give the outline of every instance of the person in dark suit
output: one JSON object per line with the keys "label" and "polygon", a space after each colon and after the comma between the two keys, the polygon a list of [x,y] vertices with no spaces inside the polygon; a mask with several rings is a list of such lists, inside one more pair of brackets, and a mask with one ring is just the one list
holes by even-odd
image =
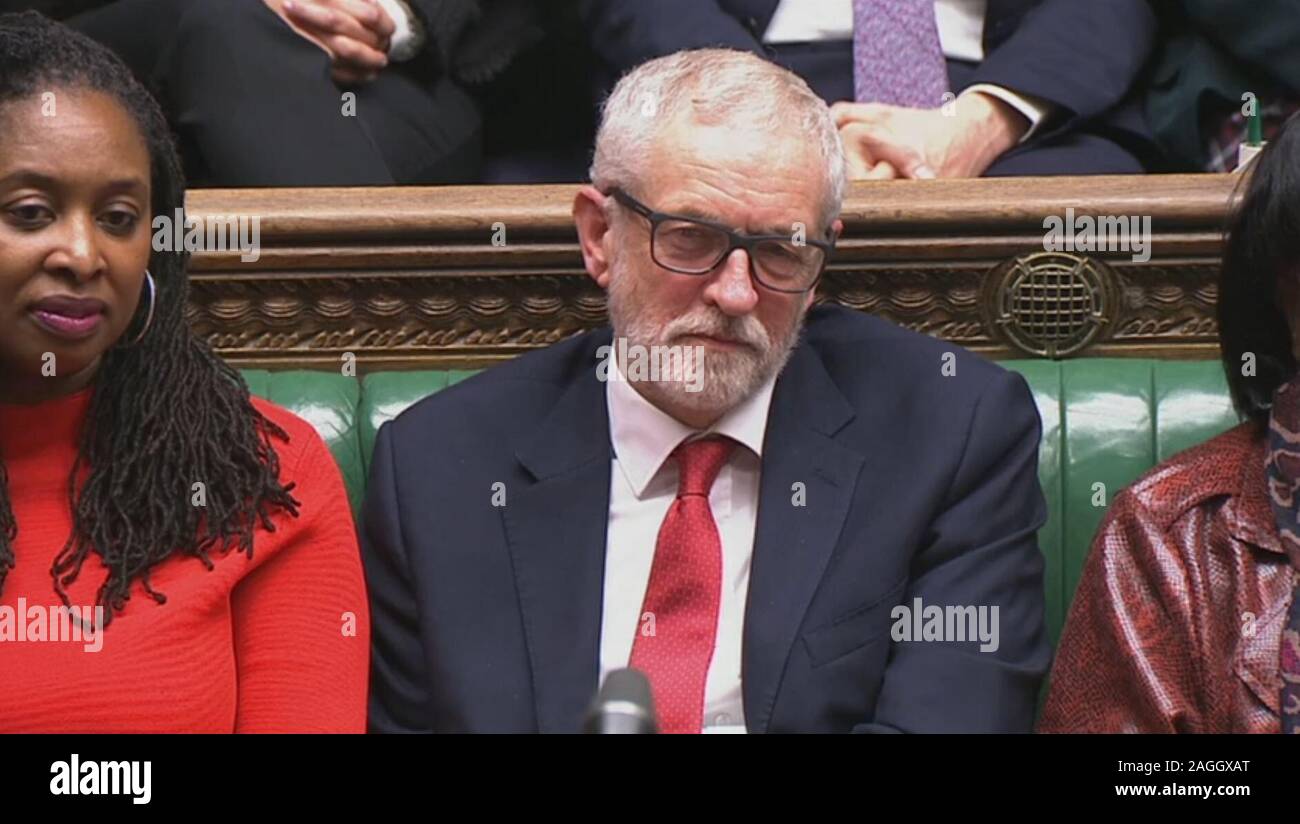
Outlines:
{"label": "person in dark suit", "polygon": [[[1148,0],[935,0],[936,58],[947,74],[948,88],[957,95],[911,105],[892,105],[855,92],[855,61],[872,36],[855,44],[855,31],[874,16],[897,16],[912,0],[846,0],[816,4],[785,0],[578,0],[590,42],[610,78],[645,60],[682,49],[717,45],[746,50],[768,57],[801,75],[834,108],[855,178],[1138,173],[1158,156],[1133,86],[1153,49],[1158,25]],[[901,54],[895,79],[905,81],[925,62],[920,54]],[[889,43],[882,54],[900,51]]]}
{"label": "person in dark suit", "polygon": [[1238,147],[1246,136],[1245,114],[1252,107],[1262,116],[1264,138],[1271,140],[1300,103],[1300,5],[1294,0],[1260,0],[1247,4],[1225,0],[1155,0],[1162,28],[1156,55],[1141,85],[1149,123],[1168,161],[1162,171],[1232,171],[1237,167]]}
{"label": "person in dark suit", "polygon": [[179,139],[189,179],[198,185],[223,187],[430,184],[477,182],[483,170],[483,112],[476,90],[503,74],[514,58],[542,36],[532,0],[230,0],[30,0],[22,4],[67,17],[66,23],[113,49],[158,96]]}
{"label": "person in dark suit", "polygon": [[1038,415],[1024,379],[957,347],[844,308],[809,307],[837,234],[845,177],[842,149],[827,107],[796,75],[746,52],[698,49],[650,61],[621,80],[606,105],[596,144],[593,182],[575,195],[574,215],[587,272],[608,292],[611,327],[591,331],[468,379],[414,405],[378,431],[361,528],[374,627],[369,729],[375,731],[576,732],[604,674],[630,665],[648,675],[663,732],[1029,731],[1050,652],[1044,629],[1043,562],[1035,538],[1047,514],[1037,479]]}

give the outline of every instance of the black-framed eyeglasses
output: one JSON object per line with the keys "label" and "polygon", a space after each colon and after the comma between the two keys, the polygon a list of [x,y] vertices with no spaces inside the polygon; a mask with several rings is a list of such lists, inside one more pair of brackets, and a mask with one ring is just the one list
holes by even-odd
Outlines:
{"label": "black-framed eyeglasses", "polygon": [[773,291],[788,293],[805,293],[817,285],[834,248],[834,243],[790,235],[748,235],[739,233],[725,225],[702,219],[654,211],[619,188],[613,188],[607,193],[619,203],[647,219],[651,225],[651,257],[658,266],[673,272],[690,275],[704,275],[712,271],[737,248],[745,249],[750,263],[750,273],[755,282]]}

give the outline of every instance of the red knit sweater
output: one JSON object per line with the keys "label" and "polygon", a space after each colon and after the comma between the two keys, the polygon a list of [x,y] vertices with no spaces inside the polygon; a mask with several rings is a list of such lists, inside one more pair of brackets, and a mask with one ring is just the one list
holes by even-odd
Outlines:
{"label": "red knit sweater", "polygon": [[[72,623],[60,617],[50,569],[72,530],[66,486],[92,390],[33,406],[0,405],[0,454],[8,473],[8,491],[17,523],[16,563],[0,593],[0,732],[155,732],[364,731],[370,629],[367,600],[353,522],[340,473],[324,443],[309,424],[273,404],[254,398],[256,407],[288,433],[290,442],[272,441],[279,453],[282,483],[297,483],[291,493],[301,504],[298,518],[277,511],[274,531],[256,530],[252,560],[236,550],[212,556],[216,568],[209,572],[198,558],[175,556],[156,567],[150,584],[168,599],[160,606],[137,583],[125,608],[97,638],[83,634],[67,640]],[[90,611],[107,570],[93,553],[68,591],[72,604]],[[178,505],[190,505],[189,490],[179,490]]]}

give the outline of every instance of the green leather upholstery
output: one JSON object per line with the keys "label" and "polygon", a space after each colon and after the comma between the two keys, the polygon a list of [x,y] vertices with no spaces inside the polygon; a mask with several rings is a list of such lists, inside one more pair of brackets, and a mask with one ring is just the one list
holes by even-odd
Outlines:
{"label": "green leather upholstery", "polygon": [[1043,427],[1039,468],[1040,479],[1048,504],[1049,520],[1038,536],[1046,560],[1047,622],[1053,645],[1058,637],[1094,534],[1114,494],[1155,464],[1238,423],[1219,361],[1179,361],[1120,359],[1078,359],[1067,361],[1026,360],[1002,362],[1025,377],[1034,393]]}
{"label": "green leather upholstery", "polygon": [[330,449],[341,470],[354,512],[358,511],[363,500],[368,453],[363,457],[360,446],[358,415],[360,386],[357,380],[335,372],[313,371],[270,372],[262,370],[244,370],[242,374],[252,394],[266,399],[293,412],[313,425]]}
{"label": "green leather upholstery", "polygon": [[[1217,361],[1175,361],[1128,359],[1080,359],[1065,361],[1006,361],[1002,364],[1024,375],[1033,391],[1043,423],[1039,470],[1050,517],[1039,538],[1046,559],[1047,621],[1053,644],[1057,639],[1094,533],[1114,493],[1158,462],[1237,423],[1220,365]],[[339,461],[355,512],[362,499],[371,450],[378,427],[421,398],[473,374],[473,370],[374,372],[360,381],[329,372],[244,372],[252,391],[297,413],[315,426]]]}

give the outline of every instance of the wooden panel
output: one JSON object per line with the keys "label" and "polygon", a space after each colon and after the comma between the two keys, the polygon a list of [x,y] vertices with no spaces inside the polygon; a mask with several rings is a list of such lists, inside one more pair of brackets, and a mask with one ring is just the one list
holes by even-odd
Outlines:
{"label": "wooden panel", "polygon": [[[188,210],[199,219],[220,215],[256,218],[260,229],[260,258],[244,263],[236,251],[200,251],[192,261],[191,323],[225,357],[242,366],[322,366],[352,352],[364,368],[479,366],[551,343],[604,322],[604,296],[583,272],[569,212],[577,186],[541,186],[244,190],[191,191]],[[854,183],[844,205],[845,231],[818,298],[836,301],[997,357],[1023,355],[990,318],[985,280],[1044,248],[1045,215],[1141,216],[1151,218],[1151,260],[1138,263],[1129,252],[1076,253],[1099,270],[1118,296],[1100,333],[1080,354],[1212,358],[1216,353],[1215,286],[1226,209],[1238,178],[1225,175],[1182,175]]]}

